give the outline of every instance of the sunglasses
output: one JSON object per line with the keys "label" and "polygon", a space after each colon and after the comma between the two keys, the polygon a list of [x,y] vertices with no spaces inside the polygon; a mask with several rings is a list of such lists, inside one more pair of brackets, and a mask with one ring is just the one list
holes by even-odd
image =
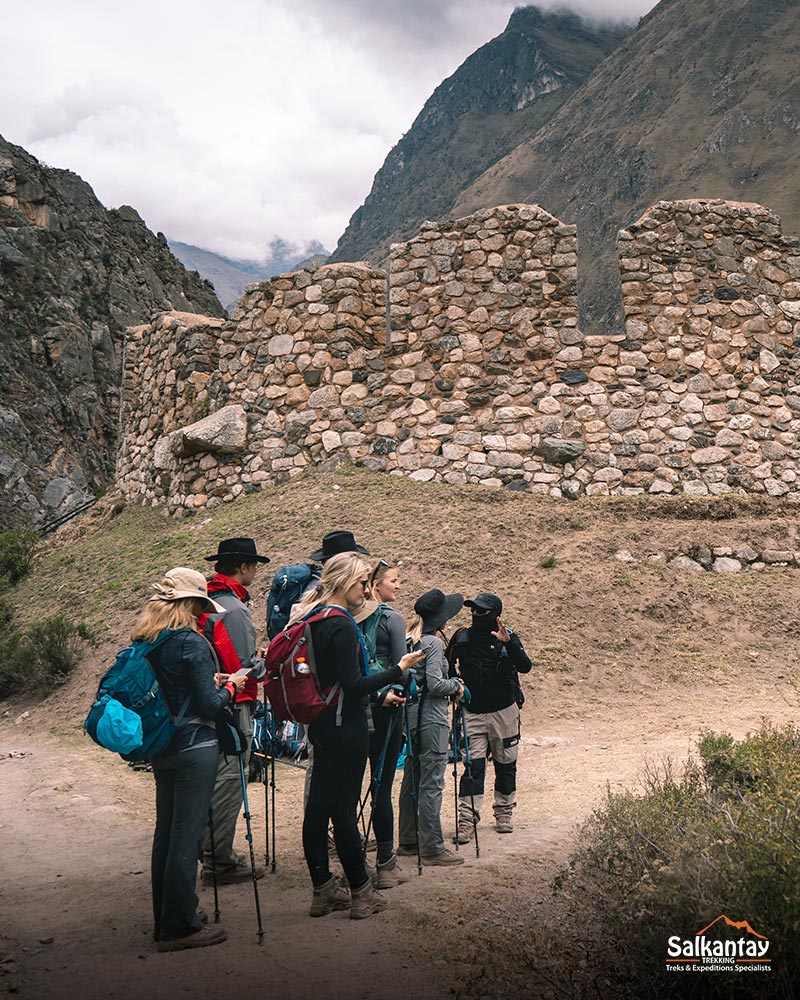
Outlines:
{"label": "sunglasses", "polygon": [[371,574],[369,579],[370,583],[374,583],[381,568],[382,567],[389,567],[390,563],[383,559],[379,559]]}
{"label": "sunglasses", "polygon": [[486,616],[492,614],[492,611],[489,609],[481,609],[472,607],[474,608],[470,608],[470,611],[473,616],[480,616],[478,617]]}

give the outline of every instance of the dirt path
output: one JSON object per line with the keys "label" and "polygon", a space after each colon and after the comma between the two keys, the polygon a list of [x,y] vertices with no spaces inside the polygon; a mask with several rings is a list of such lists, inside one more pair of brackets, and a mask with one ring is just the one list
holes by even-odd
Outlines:
{"label": "dirt path", "polygon": [[[555,873],[568,856],[573,828],[601,801],[606,788],[634,787],[646,760],[686,757],[702,727],[724,728],[738,737],[756,727],[764,714],[779,722],[794,718],[795,709],[766,673],[717,685],[673,686],[655,697],[608,702],[578,717],[527,705],[520,765],[520,799],[514,836],[499,836],[487,823],[481,825],[481,858],[468,846],[463,870],[431,870],[390,892],[390,910],[363,923],[338,913],[314,922],[307,917],[309,889],[299,841],[303,772],[278,767],[278,869],[260,882],[266,941],[258,947],[252,891],[246,886],[221,888],[221,908],[231,938],[223,946],[185,953],[159,954],[152,943],[147,870],[153,817],[152,775],[135,772],[82,737],[42,735],[36,710],[21,724],[0,723],[0,839],[3,861],[0,910],[0,989],[10,988],[24,998],[122,1000],[217,996],[262,986],[298,1000],[334,996],[349,1000],[382,1000],[398,993],[426,1000],[445,998],[463,977],[456,955],[441,956],[431,936],[442,920],[456,919],[465,887],[473,895],[505,878],[512,887],[522,858],[526,866],[525,892],[535,901],[544,900]],[[249,786],[257,857],[264,859],[264,787]],[[446,831],[453,829],[452,781],[448,779],[443,816]],[[200,889],[202,905],[213,912],[211,889]],[[507,906],[516,905],[512,888]]]}

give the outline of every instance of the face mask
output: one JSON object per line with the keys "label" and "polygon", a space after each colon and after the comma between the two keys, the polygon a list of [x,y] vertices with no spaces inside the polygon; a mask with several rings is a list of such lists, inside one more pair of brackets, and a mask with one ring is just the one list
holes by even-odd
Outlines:
{"label": "face mask", "polygon": [[497,630],[496,616],[492,614],[476,616],[472,618],[472,628],[478,633],[488,635],[492,632]]}

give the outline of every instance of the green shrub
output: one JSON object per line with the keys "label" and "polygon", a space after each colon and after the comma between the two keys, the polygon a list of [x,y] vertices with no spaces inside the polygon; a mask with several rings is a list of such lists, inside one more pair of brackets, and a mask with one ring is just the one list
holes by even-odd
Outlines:
{"label": "green shrub", "polygon": [[557,563],[556,557],[553,555],[549,555],[541,558],[539,562],[540,567],[546,569],[554,568]]}
{"label": "green shrub", "polygon": [[92,635],[85,626],[71,623],[60,615],[33,624],[22,630],[13,631],[8,629],[0,635],[0,698],[19,693],[36,693],[47,694],[51,689],[64,683],[80,661],[84,642],[92,640]]}
{"label": "green shrub", "polygon": [[7,585],[14,586],[27,575],[32,565],[35,545],[39,537],[37,532],[31,528],[24,530],[13,530],[0,533],[0,580],[5,581]]}
{"label": "green shrub", "polygon": [[[572,915],[581,927],[602,928],[593,958],[596,973],[617,989],[608,996],[650,997],[773,997],[800,980],[800,955],[796,946],[800,917],[800,730],[791,725],[776,729],[765,723],[759,731],[738,742],[727,734],[704,733],[699,744],[699,760],[690,760],[678,774],[670,764],[645,771],[642,794],[608,792],[604,806],[596,811],[581,831],[577,852],[558,881],[570,898]],[[770,938],[771,974],[727,972],[682,975],[665,971],[668,937],[690,938],[724,913],[734,921],[748,920],[753,930]]]}

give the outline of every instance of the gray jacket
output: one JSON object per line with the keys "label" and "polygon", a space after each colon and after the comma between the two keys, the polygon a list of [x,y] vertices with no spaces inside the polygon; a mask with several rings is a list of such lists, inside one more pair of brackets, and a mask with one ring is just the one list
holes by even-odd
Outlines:
{"label": "gray jacket", "polygon": [[448,677],[449,667],[445,655],[444,645],[438,634],[424,634],[414,649],[427,651],[427,659],[413,668],[415,678],[420,694],[420,702],[409,709],[410,724],[413,729],[419,726],[440,725],[449,726],[449,709],[451,696],[459,692],[460,686],[456,679]]}

